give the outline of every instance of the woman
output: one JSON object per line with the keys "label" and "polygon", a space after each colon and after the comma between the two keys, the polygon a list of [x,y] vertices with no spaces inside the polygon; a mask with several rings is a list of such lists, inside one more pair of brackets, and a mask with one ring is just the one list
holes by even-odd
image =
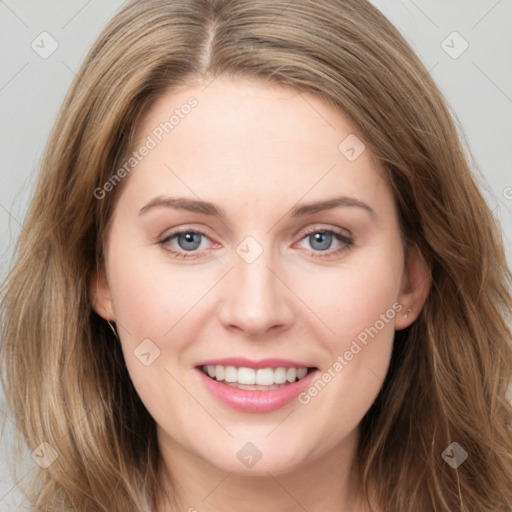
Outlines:
{"label": "woman", "polygon": [[257,510],[431,511],[506,511],[512,507],[511,407],[505,396],[512,372],[509,275],[497,227],[472,177],[451,118],[440,92],[397,30],[369,3],[353,0],[312,2],[143,0],[129,3],[104,30],[78,73],[50,138],[37,188],[17,249],[17,260],[3,290],[2,375],[13,414],[38,466],[29,494],[36,510],[179,511]]}

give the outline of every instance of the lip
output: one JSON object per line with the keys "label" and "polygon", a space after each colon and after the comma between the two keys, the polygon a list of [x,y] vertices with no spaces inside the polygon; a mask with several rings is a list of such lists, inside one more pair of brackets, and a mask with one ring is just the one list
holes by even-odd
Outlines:
{"label": "lip", "polygon": [[269,358],[256,361],[241,357],[230,357],[232,358],[215,359],[203,361],[197,364],[196,367],[208,365],[234,366],[238,368],[245,367],[255,369],[284,367],[289,368],[304,368],[317,367],[313,364],[307,363],[303,363],[291,360],[276,358]]}
{"label": "lip", "polygon": [[[204,374],[200,367],[195,368],[201,381],[209,392],[221,403],[241,412],[252,413],[260,413],[271,412],[280,409],[294,400],[297,396],[308,388],[319,373],[318,369],[313,370],[300,380],[289,384],[281,388],[265,391],[259,390],[244,390],[232,387],[217,381]],[[291,367],[306,367],[305,365],[293,366],[298,363],[294,363]],[[279,363],[276,367],[287,365]],[[259,366],[268,368],[275,366]],[[262,360],[268,365],[268,360]],[[219,362],[215,364],[229,364]],[[232,363],[229,365],[238,366]],[[231,359],[228,361],[233,361],[236,359]]]}

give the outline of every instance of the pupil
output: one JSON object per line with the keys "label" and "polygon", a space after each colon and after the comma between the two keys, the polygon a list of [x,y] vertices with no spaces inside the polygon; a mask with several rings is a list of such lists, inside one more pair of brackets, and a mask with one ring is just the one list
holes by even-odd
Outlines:
{"label": "pupil", "polygon": [[[333,236],[327,233],[315,233],[314,235],[313,233],[312,247],[317,249],[320,250],[325,250],[329,248],[331,244],[332,237]],[[319,247],[318,245],[315,247],[314,243],[319,243]]]}
{"label": "pupil", "polygon": [[181,248],[185,250],[193,250],[198,248],[200,244],[201,240],[200,239],[200,235],[196,233],[188,232],[189,233],[181,234],[178,239],[178,242]]}

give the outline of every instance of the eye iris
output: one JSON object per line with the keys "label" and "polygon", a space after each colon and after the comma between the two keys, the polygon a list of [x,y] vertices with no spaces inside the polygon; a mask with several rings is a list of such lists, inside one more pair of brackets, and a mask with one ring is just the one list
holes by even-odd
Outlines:
{"label": "eye iris", "polygon": [[[325,250],[329,248],[331,244],[332,240],[332,234],[318,232],[310,235],[310,239],[311,245],[314,249],[321,250]],[[317,241],[321,245],[316,247],[314,246]]]}
{"label": "eye iris", "polygon": [[[181,233],[177,235],[178,243],[181,249],[186,250],[193,250],[198,248],[201,242],[201,235],[197,233],[188,232],[186,233]],[[184,241],[184,244],[181,242]]]}

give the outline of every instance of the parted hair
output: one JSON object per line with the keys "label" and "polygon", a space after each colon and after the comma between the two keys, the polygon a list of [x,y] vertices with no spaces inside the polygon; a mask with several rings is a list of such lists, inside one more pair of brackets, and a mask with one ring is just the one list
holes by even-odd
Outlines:
{"label": "parted hair", "polygon": [[[390,182],[398,210],[405,245],[417,247],[431,271],[432,285],[421,314],[409,328],[395,333],[391,364],[380,393],[362,421],[358,455],[361,490],[367,495],[372,492],[385,512],[503,512],[512,509],[512,408],[505,395],[512,375],[511,280],[498,227],[478,187],[470,154],[457,128],[456,118],[431,76],[399,32],[379,10],[364,0],[135,0],[124,5],[103,30],[78,71],[50,135],[33,196],[16,248],[13,265],[2,287],[1,368],[6,397],[21,440],[31,451],[45,441],[59,456],[46,470],[34,464],[33,477],[23,488],[36,512],[118,512],[155,510],[164,492],[155,423],[141,402],[131,382],[118,341],[106,322],[92,309],[89,284],[96,266],[102,260],[105,231],[123,182],[100,201],[93,192],[113,177],[130,147],[139,120],[156,99],[177,86],[211,81],[218,76],[243,77],[313,93],[338,109],[353,124]],[[463,464],[453,469],[441,455],[455,441],[469,454]]]}

